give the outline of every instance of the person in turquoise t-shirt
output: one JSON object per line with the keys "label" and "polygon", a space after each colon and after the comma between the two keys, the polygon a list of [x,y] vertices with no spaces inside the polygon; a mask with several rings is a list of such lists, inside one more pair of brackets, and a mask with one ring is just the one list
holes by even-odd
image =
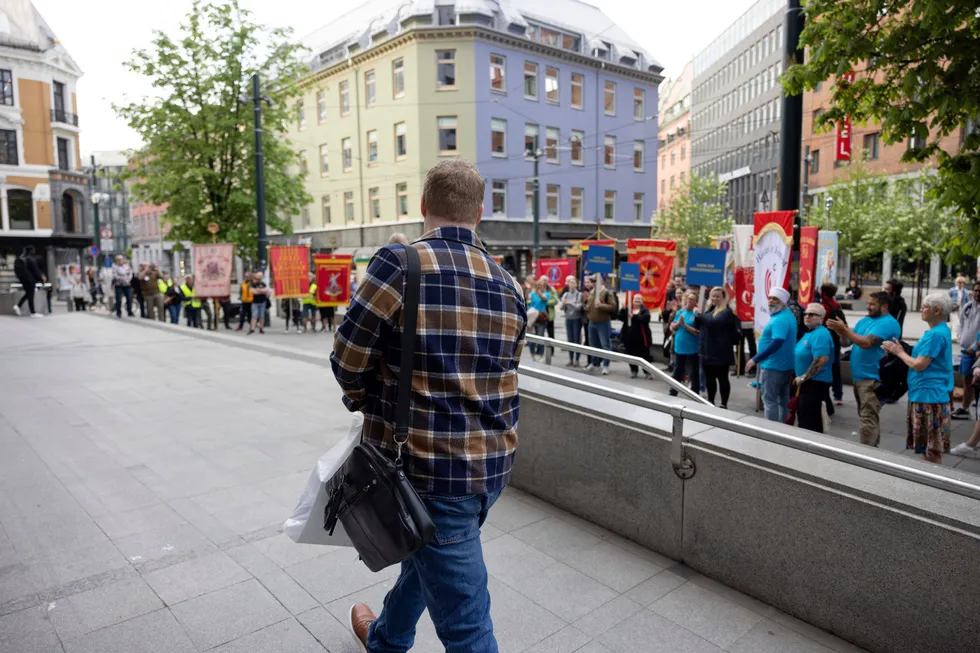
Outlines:
{"label": "person in turquoise t-shirt", "polygon": [[807,331],[795,345],[794,354],[794,371],[796,375],[794,382],[799,400],[797,414],[799,427],[821,433],[823,429],[821,410],[830,385],[833,381],[832,366],[827,363],[833,359],[835,348],[834,342],[829,330],[822,323],[826,313],[825,307],[819,303],[811,303],[806,308],[804,314],[804,323]]}
{"label": "person in turquoise t-shirt", "polygon": [[774,288],[769,293],[768,304],[770,319],[765,327],[759,340],[757,354],[749,360],[746,366],[746,373],[750,372],[758,364],[761,369],[762,394],[765,418],[771,421],[783,422],[787,421],[791,382],[794,377],[794,353],[797,331],[797,323],[792,311],[786,310],[789,300],[789,292],[782,288]]}
{"label": "person in turquoise t-shirt", "polygon": [[[695,317],[699,312],[697,308],[698,296],[691,291],[683,295],[683,308],[677,311],[669,329],[674,333],[673,347],[676,360],[673,374],[673,378],[683,384],[686,374],[690,377],[691,388],[695,393],[699,393],[700,387],[700,365],[698,349],[699,343],[699,330],[694,327]],[[670,396],[677,396],[677,390],[670,388]]]}
{"label": "person in turquoise t-shirt", "polygon": [[880,379],[880,360],[883,354],[882,343],[901,338],[901,327],[896,319],[889,314],[890,297],[887,293],[880,291],[869,295],[867,308],[868,316],[860,320],[852,330],[843,321],[831,319],[826,324],[841,337],[850,340],[852,344],[850,363],[854,392],[860,419],[859,434],[861,443],[877,447],[880,441],[879,415],[882,406],[875,391]]}
{"label": "person in turquoise t-shirt", "polygon": [[942,454],[950,451],[951,393],[953,389],[952,338],[948,323],[953,305],[946,293],[939,292],[928,295],[922,302],[921,317],[930,327],[914,346],[911,355],[907,355],[897,340],[888,341],[882,345],[885,350],[901,359],[910,369],[908,375],[908,427],[906,448],[914,448],[915,454],[922,454],[927,461],[941,464]]}

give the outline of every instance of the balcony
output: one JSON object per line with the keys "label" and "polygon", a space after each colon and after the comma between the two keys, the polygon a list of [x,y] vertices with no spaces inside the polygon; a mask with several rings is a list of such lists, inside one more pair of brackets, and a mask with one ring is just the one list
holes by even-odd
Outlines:
{"label": "balcony", "polygon": [[78,115],[59,109],[51,109],[51,121],[54,123],[61,123],[71,125],[78,128]]}

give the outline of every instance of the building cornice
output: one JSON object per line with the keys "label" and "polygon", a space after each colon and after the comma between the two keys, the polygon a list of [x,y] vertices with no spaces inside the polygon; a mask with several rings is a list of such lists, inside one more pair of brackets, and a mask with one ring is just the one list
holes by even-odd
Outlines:
{"label": "building cornice", "polygon": [[416,26],[363,52],[354,53],[346,60],[311,74],[298,82],[300,89],[313,86],[329,78],[368,63],[410,43],[424,41],[445,41],[470,39],[499,44],[531,53],[558,59],[585,67],[600,70],[657,86],[665,79],[662,75],[602,60],[476,25],[456,26]]}

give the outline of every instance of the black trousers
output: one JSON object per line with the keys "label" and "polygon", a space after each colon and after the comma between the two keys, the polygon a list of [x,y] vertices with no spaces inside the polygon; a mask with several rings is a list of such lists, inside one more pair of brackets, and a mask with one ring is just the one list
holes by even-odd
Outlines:
{"label": "black trousers", "polygon": [[798,400],[797,418],[799,427],[819,433],[823,433],[823,426],[821,412],[821,407],[828,392],[829,384],[825,382],[813,380],[809,380],[804,382],[800,389]]}
{"label": "black trousers", "polygon": [[729,379],[729,365],[715,365],[703,364],[706,381],[707,397],[710,403],[715,404],[716,389],[720,389],[720,393],[721,405],[727,407],[728,402],[731,390],[731,385]]}
{"label": "black trousers", "polygon": [[[639,357],[647,362],[652,364],[654,362],[650,352],[650,348],[641,346],[642,347],[627,348],[626,353],[630,355]],[[639,370],[639,366],[631,364],[629,366],[632,374],[638,374]],[[648,371],[644,370],[645,374],[649,375]]]}
{"label": "black trousers", "polygon": [[[672,377],[683,385],[686,374],[690,376],[690,388],[697,394],[700,389],[700,369],[699,354],[680,354],[675,352],[675,367]],[[678,392],[672,388],[669,393],[673,396],[677,396]]]}
{"label": "black trousers", "polygon": [[[741,353],[739,366],[737,372],[740,376],[745,374],[745,366],[748,360],[756,355],[757,349],[754,331],[753,327],[741,329],[741,337],[738,346]],[[748,346],[748,355],[746,355],[746,343]]]}
{"label": "black trousers", "polygon": [[21,280],[22,286],[23,284],[24,295],[18,302],[17,306],[20,307],[27,301],[29,307],[30,313],[33,314],[36,312],[34,303],[35,289],[34,281],[28,282]]}

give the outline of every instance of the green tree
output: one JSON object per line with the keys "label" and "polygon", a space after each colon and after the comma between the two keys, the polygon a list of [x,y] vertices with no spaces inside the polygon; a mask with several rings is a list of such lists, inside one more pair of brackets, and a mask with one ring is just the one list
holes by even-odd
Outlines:
{"label": "green tree", "polygon": [[[817,120],[817,125],[833,125],[847,115],[857,123],[880,122],[885,144],[902,143],[914,136],[913,146],[902,156],[905,162],[937,159],[939,175],[930,192],[943,206],[955,208],[964,218],[955,248],[975,254],[980,251],[980,133],[977,129],[977,119],[980,114],[980,69],[976,64],[980,43],[980,14],[976,1],[915,0],[899,3],[888,0],[806,0],[806,25],[801,37],[801,46],[808,51],[805,63],[789,66],[782,80],[788,94],[799,94],[825,81],[834,80],[833,103]],[[941,145],[943,139],[963,128],[966,135],[947,152]],[[851,70],[857,71],[855,81],[850,84],[840,78]]]}
{"label": "green tree", "polygon": [[[852,259],[858,261],[879,255],[885,251],[883,242],[880,236],[880,225],[893,219],[895,210],[894,202],[887,191],[888,183],[885,175],[873,173],[862,163],[856,162],[848,167],[844,175],[832,182],[824,193],[816,197],[807,214],[807,225],[838,231],[840,247],[851,255]],[[832,205],[828,208],[827,198],[832,198]]]}
{"label": "green tree", "polygon": [[691,175],[661,212],[660,217],[664,233],[677,239],[678,265],[685,266],[688,248],[709,247],[712,243],[712,237],[730,233],[733,222],[727,212],[727,206],[725,201],[726,183],[719,181],[716,176],[705,176]]}
{"label": "green tree", "polygon": [[257,230],[254,170],[254,138],[251,102],[242,103],[242,96],[251,97],[250,76],[258,71],[264,80],[264,94],[271,100],[263,109],[263,148],[268,228],[290,234],[292,217],[311,201],[303,186],[302,176],[290,172],[298,167],[298,156],[282,135],[292,114],[289,99],[299,93],[296,83],[305,70],[300,57],[300,47],[290,42],[290,30],[274,29],[256,24],[236,0],[209,4],[196,0],[176,36],[157,31],[150,48],[135,51],[125,67],[148,78],[159,95],[113,108],[143,139],[145,146],[136,154],[127,177],[133,180],[133,192],[139,199],[155,204],[169,203],[167,214],[171,239],[210,243],[207,223],[214,222],[220,226],[219,240],[236,243],[239,255],[254,258],[257,244]]}

